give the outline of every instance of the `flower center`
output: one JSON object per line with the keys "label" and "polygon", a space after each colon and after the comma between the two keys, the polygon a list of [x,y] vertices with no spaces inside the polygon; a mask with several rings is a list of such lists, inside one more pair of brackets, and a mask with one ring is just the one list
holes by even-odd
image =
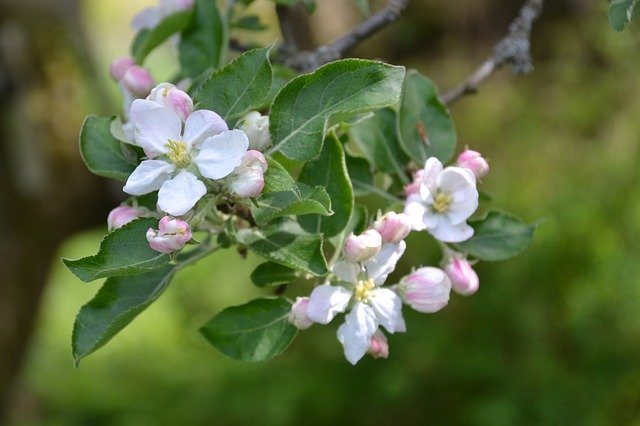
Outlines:
{"label": "flower center", "polygon": [[371,290],[373,290],[376,286],[373,280],[370,279],[365,281],[363,280],[358,281],[355,288],[355,296],[356,300],[361,301],[367,303],[371,294]]}
{"label": "flower center", "polygon": [[439,213],[443,213],[448,210],[453,200],[450,194],[441,192],[438,192],[435,197],[433,205],[434,210]]}
{"label": "flower center", "polygon": [[187,144],[183,141],[179,141],[169,140],[165,146],[169,151],[167,155],[172,162],[179,168],[185,168],[191,163],[191,159],[187,148]]}

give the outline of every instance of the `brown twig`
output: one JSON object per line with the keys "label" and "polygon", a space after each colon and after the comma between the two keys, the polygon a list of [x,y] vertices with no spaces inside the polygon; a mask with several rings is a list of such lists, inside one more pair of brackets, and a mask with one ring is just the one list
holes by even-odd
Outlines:
{"label": "brown twig", "polygon": [[463,82],[441,96],[442,101],[448,106],[465,95],[477,93],[479,86],[497,70],[506,64],[510,64],[513,73],[519,75],[527,74],[533,70],[530,48],[530,35],[533,23],[540,15],[542,11],[544,0],[527,0],[520,10],[518,15],[510,25],[508,35],[494,46],[493,54],[488,58]]}
{"label": "brown twig", "polygon": [[398,20],[403,10],[407,7],[409,0],[389,0],[386,6],[378,12],[372,15],[347,33],[335,40],[327,44],[323,45],[312,51],[305,51],[297,53],[289,57],[284,63],[296,69],[304,72],[311,71],[326,63],[339,59],[361,41]]}

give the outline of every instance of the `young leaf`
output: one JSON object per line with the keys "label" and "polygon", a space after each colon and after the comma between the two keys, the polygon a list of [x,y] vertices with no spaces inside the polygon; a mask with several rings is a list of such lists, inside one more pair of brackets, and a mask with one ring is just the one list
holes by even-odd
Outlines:
{"label": "young leaf", "polygon": [[142,64],[148,55],[157,47],[174,34],[178,33],[186,27],[190,20],[193,11],[181,11],[170,15],[163,19],[158,25],[151,29],[147,30],[141,30],[136,36],[131,46],[131,52],[134,59],[137,64]]}
{"label": "young leaf", "polygon": [[226,120],[240,117],[245,113],[260,106],[269,94],[273,78],[273,71],[269,59],[269,54],[271,47],[249,50],[233,61],[217,71],[201,85],[195,99],[200,108],[212,110],[216,112]]}
{"label": "young leaf", "polygon": [[82,307],[75,321],[72,337],[72,349],[76,367],[80,360],[104,345],[161,295],[168,285],[174,273],[175,266],[168,265],[160,269],[142,274],[131,276],[109,278],[91,301]]}
{"label": "young leaf", "polygon": [[312,189],[307,187],[303,192],[295,187],[291,190],[278,192],[273,192],[262,195],[257,201],[257,206],[252,207],[252,214],[257,224],[261,226],[265,226],[269,222],[276,218],[292,215],[304,215],[315,214],[327,216],[332,214],[330,197],[324,188],[319,186]]}
{"label": "young leaf", "polygon": [[443,162],[450,160],[455,150],[456,142],[456,135],[454,125],[450,115],[444,104],[440,100],[437,93],[437,89],[434,83],[414,70],[409,70],[404,82],[398,118],[398,135],[400,144],[406,153],[416,162],[420,165],[424,164],[427,158],[436,157]]}
{"label": "young leaf", "polygon": [[276,192],[288,191],[296,188],[296,182],[286,169],[277,161],[271,157],[267,157],[268,168],[264,175],[265,185],[261,194],[266,194]]}
{"label": "young leaf", "polygon": [[327,128],[354,115],[392,105],[398,101],[405,69],[378,62],[366,60],[347,59],[330,63],[309,74],[299,76],[291,81],[279,92],[274,101],[270,116],[270,129],[273,146],[267,153],[281,152],[288,158],[305,161],[313,160],[320,153]]}
{"label": "young leaf", "polygon": [[297,270],[305,271],[317,276],[325,275],[328,271],[322,248],[323,241],[321,235],[307,234],[298,234],[275,228],[268,230],[246,229],[238,231],[236,235],[237,242],[258,254],[271,261]]}
{"label": "young leaf", "polygon": [[330,216],[323,216],[315,214],[299,217],[298,222],[307,232],[323,234],[326,238],[337,234],[345,228],[353,211],[354,199],[353,189],[348,175],[344,151],[341,143],[335,135],[331,134],[325,142],[321,153],[317,160],[305,164],[299,176],[299,182],[311,186],[319,185],[325,188],[331,200],[331,204],[334,214]]}
{"label": "young leaf", "polygon": [[268,360],[280,354],[290,345],[297,333],[297,329],[287,321],[292,304],[282,297],[273,299],[256,299],[244,305],[227,308],[209,320],[200,330],[209,343],[225,355],[235,360],[249,362],[254,362]]}
{"label": "young leaf", "polygon": [[525,250],[532,241],[538,224],[526,224],[519,218],[505,212],[495,210],[488,213],[483,218],[468,222],[474,229],[474,234],[469,240],[456,244],[456,248],[484,261],[496,261],[505,260],[515,256]]}
{"label": "young leaf", "polygon": [[117,116],[107,117],[98,117],[90,114],[85,120],[82,126],[80,137],[80,152],[83,159],[89,170],[95,174],[104,177],[116,179],[122,181],[126,181],[137,165],[137,158],[133,150],[113,136],[111,132],[111,123]]}
{"label": "young leaf", "polygon": [[295,270],[279,264],[271,262],[266,262],[261,264],[252,272],[251,277],[253,284],[259,287],[271,286],[289,283],[296,279],[297,275]]}
{"label": "young leaf", "polygon": [[609,25],[616,31],[622,31],[629,24],[631,20],[637,18],[638,14],[640,14],[639,0],[612,0],[610,4],[609,15]]}
{"label": "young leaf", "polygon": [[95,255],[75,260],[62,259],[71,272],[84,282],[89,282],[99,278],[126,275],[133,275],[161,268],[170,261],[170,256],[151,249],[145,235],[148,229],[157,227],[158,220],[154,218],[140,218],[129,223],[107,235],[100,244],[99,252]]}
{"label": "young leaf", "polygon": [[179,56],[183,77],[195,77],[211,67],[216,69],[224,62],[226,55],[228,33],[227,22],[220,10],[217,1],[209,0],[195,0],[194,11],[188,24],[182,32],[179,48]]}

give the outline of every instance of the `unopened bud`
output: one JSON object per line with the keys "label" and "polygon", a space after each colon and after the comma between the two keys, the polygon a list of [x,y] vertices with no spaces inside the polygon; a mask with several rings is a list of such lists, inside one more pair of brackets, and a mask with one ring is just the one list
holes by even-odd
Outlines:
{"label": "unopened bud", "polygon": [[120,82],[126,73],[131,67],[135,65],[134,59],[132,57],[126,56],[115,59],[111,64],[109,71],[112,78],[115,82]]}
{"label": "unopened bud", "polygon": [[388,358],[389,352],[388,340],[384,334],[378,329],[372,337],[370,346],[367,352],[374,358]]}
{"label": "unopened bud", "polygon": [[313,325],[313,321],[307,316],[307,309],[309,301],[309,297],[297,297],[295,303],[293,304],[290,312],[288,318],[289,323],[293,325],[297,328],[301,330],[307,329]]}
{"label": "unopened bud", "polygon": [[240,128],[246,133],[249,140],[249,148],[261,151],[265,149],[270,143],[269,120],[269,115],[262,116],[258,111],[252,111],[245,115],[241,122]]}
{"label": "unopened bud", "polygon": [[403,213],[398,214],[395,212],[388,212],[376,221],[374,227],[380,234],[384,243],[396,243],[406,238],[409,234],[412,228],[409,216]]}
{"label": "unopened bud", "polygon": [[108,230],[109,232],[115,229],[117,229],[134,220],[138,218],[146,216],[148,213],[146,209],[133,207],[127,205],[123,205],[113,209],[109,214],[107,220]]}
{"label": "unopened bud", "polygon": [[264,173],[268,167],[267,160],[261,152],[254,150],[249,150],[244,155],[240,166],[238,166],[230,176],[228,182],[231,191],[244,198],[257,197],[262,191],[264,187]]}
{"label": "unopened bud", "polygon": [[158,225],[159,229],[155,230],[151,228],[148,229],[146,236],[151,248],[162,253],[170,253],[182,249],[187,242],[193,237],[188,223],[179,219],[174,219],[166,215],[160,220]]}
{"label": "unopened bud", "polygon": [[161,83],[153,88],[147,99],[164,106],[174,111],[181,119],[184,122],[193,111],[193,102],[190,96],[185,92],[179,89],[174,85],[170,83]]}
{"label": "unopened bud", "polygon": [[358,236],[352,234],[345,240],[343,251],[345,258],[351,262],[361,262],[371,258],[379,253],[382,245],[382,238],[379,232],[374,229],[370,229]]}
{"label": "unopened bud", "polygon": [[489,165],[487,161],[479,152],[467,149],[460,154],[457,159],[457,165],[460,167],[466,168],[472,171],[476,178],[481,178],[487,175],[489,171]]}
{"label": "unopened bud", "polygon": [[137,65],[133,65],[127,70],[122,79],[121,82],[124,88],[135,95],[141,97],[146,97],[154,86],[154,80],[150,73],[145,69]]}
{"label": "unopened bud", "polygon": [[453,257],[445,268],[445,270],[451,281],[452,285],[454,291],[464,296],[468,296],[476,293],[479,288],[479,279],[477,274],[473,269],[469,261],[463,258]]}
{"label": "unopened bud", "polygon": [[420,169],[414,173],[413,177],[413,181],[409,184],[405,186],[404,190],[407,197],[411,195],[420,193],[420,188],[424,174],[424,169]]}
{"label": "unopened bud", "polygon": [[418,269],[409,275],[403,278],[398,286],[399,292],[405,303],[409,305],[417,311],[425,313],[431,313],[439,311],[447,305],[450,297],[451,286],[451,282],[448,276],[440,269],[433,267],[424,267]]}

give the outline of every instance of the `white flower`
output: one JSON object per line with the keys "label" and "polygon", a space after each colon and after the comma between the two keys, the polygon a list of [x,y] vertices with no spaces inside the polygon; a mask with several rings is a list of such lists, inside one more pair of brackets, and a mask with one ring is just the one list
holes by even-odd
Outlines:
{"label": "white flower", "polygon": [[436,157],[431,157],[426,162],[419,193],[412,194],[408,197],[404,211],[411,219],[413,230],[428,230],[436,239],[446,242],[458,242],[468,240],[473,234],[473,228],[467,225],[466,220],[474,213],[478,206],[478,192],[476,188],[476,178],[470,170],[458,167],[448,167],[443,169],[442,163]]}
{"label": "white flower", "polygon": [[385,244],[377,255],[361,263],[339,261],[332,267],[332,273],[342,281],[347,287],[339,285],[334,286],[327,284],[316,287],[310,295],[306,313],[312,321],[327,325],[338,313],[345,312],[351,304],[351,310],[345,317],[345,322],[338,329],[337,336],[344,349],[345,356],[349,362],[355,365],[369,350],[373,337],[380,325],[390,333],[406,331],[406,326],[401,312],[402,302],[399,296],[390,289],[381,287],[387,277],[395,268],[396,263],[407,247],[403,240],[396,244]]}
{"label": "white flower", "polygon": [[172,14],[183,10],[187,10],[193,8],[193,0],[159,0],[157,7],[147,7],[135,15],[131,23],[132,28],[137,31],[144,29],[151,29],[155,27],[166,17]]}
{"label": "white flower", "polygon": [[207,191],[205,184],[199,179],[199,175],[213,180],[225,178],[240,164],[248,146],[247,136],[240,130],[230,130],[220,116],[212,111],[204,110],[195,111],[187,118],[183,128],[180,117],[172,110],[153,101],[138,99],[133,102],[131,109],[131,121],[135,130],[135,143],[143,148],[149,159],[143,160],[130,176],[123,189],[126,193],[133,195],[142,195],[158,190],[158,205],[160,209],[174,216],[180,216],[190,210]]}
{"label": "white flower", "polygon": [[269,117],[268,115],[262,116],[258,111],[252,111],[247,113],[241,121],[239,128],[245,132],[249,138],[250,148],[255,150],[262,151],[270,144]]}

